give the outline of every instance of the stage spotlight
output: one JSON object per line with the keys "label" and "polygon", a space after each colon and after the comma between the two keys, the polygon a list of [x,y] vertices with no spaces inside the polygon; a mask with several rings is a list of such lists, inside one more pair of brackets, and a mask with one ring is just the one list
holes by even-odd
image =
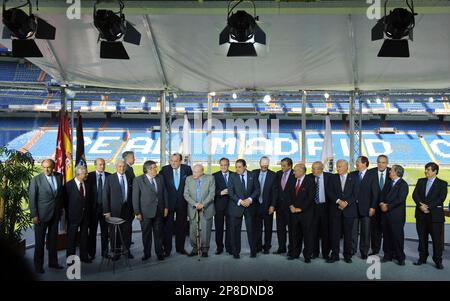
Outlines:
{"label": "stage spotlight", "polygon": [[[6,4],[7,0],[3,1],[2,19],[4,26],[2,37],[2,39],[12,39],[12,55],[15,57],[43,57],[43,56],[34,39],[38,39],[55,40],[56,28],[51,25],[44,20],[36,16],[32,12],[32,8],[31,1],[29,0],[24,4],[6,10]],[[28,6],[29,14],[26,13],[20,8]]]}
{"label": "stage spotlight", "polygon": [[237,94],[235,93],[233,93],[232,96],[233,99],[237,99]]}
{"label": "stage spotlight", "polygon": [[384,17],[380,19],[372,29],[372,41],[384,39],[383,44],[378,54],[378,57],[409,57],[410,55],[408,41],[409,38],[413,42],[413,31],[415,24],[415,16],[417,15],[414,11],[414,7],[413,0],[406,0],[406,3],[409,9],[401,8],[396,8],[387,15],[387,6],[388,0],[386,0],[384,6]]}
{"label": "stage spotlight", "polygon": [[263,30],[258,25],[255,21],[259,21],[259,17],[256,14],[256,7],[254,1],[245,1],[247,2],[251,2],[253,6],[254,12],[253,16],[243,10],[239,10],[234,13],[233,10],[244,1],[240,0],[241,1],[229,1],[228,6],[227,25],[220,34],[219,39],[219,45],[222,45],[226,43],[230,44],[227,55],[228,57],[257,56],[256,50],[254,44],[257,43],[265,45],[266,43],[266,36]]}
{"label": "stage spotlight", "polygon": [[118,0],[119,6],[120,7],[118,12],[114,12],[111,10],[97,9],[97,5],[101,1],[97,1],[94,5],[94,24],[99,32],[99,41],[101,41],[100,50],[100,58],[111,59],[129,59],[128,54],[122,42],[117,40],[123,38],[124,42],[130,43],[136,45],[140,45],[141,35],[130,22],[126,21],[125,16],[123,13],[124,5],[122,0]]}

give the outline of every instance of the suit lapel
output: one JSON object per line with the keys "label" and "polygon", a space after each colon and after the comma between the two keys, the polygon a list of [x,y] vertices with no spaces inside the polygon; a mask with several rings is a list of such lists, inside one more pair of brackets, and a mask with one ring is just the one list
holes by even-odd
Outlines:
{"label": "suit lapel", "polygon": [[[428,193],[429,194],[425,196],[425,200],[426,198],[428,201],[428,196],[430,196],[434,189],[436,185],[436,183],[438,179],[436,177],[432,184]],[[427,180],[425,180],[425,192],[424,192],[426,195],[426,186]]]}
{"label": "suit lapel", "polygon": [[[48,181],[46,176],[43,174],[41,174],[42,179],[46,184],[47,188],[52,194],[54,196],[56,192],[54,191],[53,190],[51,186],[50,185],[49,181]],[[55,180],[56,182],[56,177]]]}

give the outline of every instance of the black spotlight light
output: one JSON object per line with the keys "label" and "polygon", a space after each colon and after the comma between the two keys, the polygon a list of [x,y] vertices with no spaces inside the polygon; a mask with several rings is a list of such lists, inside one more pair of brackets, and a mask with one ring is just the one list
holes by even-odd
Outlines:
{"label": "black spotlight light", "polygon": [[[228,57],[249,56],[257,56],[256,50],[254,44],[257,43],[265,45],[266,43],[266,35],[256,22],[260,19],[256,14],[256,7],[254,1],[247,1],[252,3],[254,11],[254,15],[253,16],[241,9],[233,14],[233,10],[244,1],[240,1],[229,1],[228,6],[227,25],[220,34],[219,39],[219,45],[222,45],[226,43],[230,44],[227,55]],[[234,4],[231,8],[231,4]]]}
{"label": "black spotlight light", "polygon": [[384,17],[380,19],[372,29],[372,41],[384,39],[383,44],[378,54],[378,57],[410,57],[408,39],[413,41],[413,31],[415,24],[415,16],[417,15],[414,11],[413,1],[406,0],[406,3],[409,9],[401,8],[396,8],[387,15],[387,6],[388,0],[386,0],[384,6]]}
{"label": "black spotlight light", "polygon": [[[56,28],[51,25],[44,20],[34,15],[33,16],[31,1],[29,0],[24,4],[19,6],[8,9],[6,9],[6,4],[7,0],[3,0],[2,20],[4,25],[2,37],[4,39],[12,39],[12,55],[15,57],[43,57],[43,56],[34,39],[38,39],[55,40]],[[28,6],[29,10],[29,14],[26,13],[20,8]]]}
{"label": "black spotlight light", "polygon": [[97,1],[94,6],[94,24],[99,32],[99,41],[101,41],[100,50],[100,58],[109,59],[129,59],[128,54],[122,42],[118,40],[123,38],[123,41],[131,44],[140,45],[141,35],[130,22],[126,21],[125,16],[123,13],[124,6],[123,1],[119,0],[118,2],[120,7],[119,12],[114,12],[111,10],[97,9],[97,4],[101,1]]}

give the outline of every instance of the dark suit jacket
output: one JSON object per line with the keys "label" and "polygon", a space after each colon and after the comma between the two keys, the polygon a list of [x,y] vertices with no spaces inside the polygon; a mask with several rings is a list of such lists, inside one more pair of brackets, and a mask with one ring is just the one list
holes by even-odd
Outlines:
{"label": "dark suit jacket", "polygon": [[428,214],[423,213],[419,208],[421,202],[428,205],[431,214],[432,222],[441,223],[445,222],[444,209],[444,203],[446,199],[447,195],[448,189],[447,190],[448,183],[438,178],[435,179],[431,187],[427,196],[425,196],[426,189],[426,185],[428,180],[427,178],[422,178],[418,180],[413,193],[413,199],[416,204],[415,217],[417,219],[424,219]]}
{"label": "dark suit jacket", "polygon": [[276,175],[275,184],[277,187],[278,195],[276,198],[276,204],[275,208],[276,210],[280,210],[281,208],[285,210],[289,210],[288,207],[289,207],[288,203],[289,199],[287,188],[288,187],[294,185],[295,187],[295,181],[296,181],[293,170],[291,170],[290,174],[285,186],[286,190],[284,191],[283,191],[281,183],[282,178],[283,174],[282,170],[278,171],[277,171]]}
{"label": "dark suit jacket", "polygon": [[382,212],[382,216],[392,222],[405,223],[406,215],[406,199],[408,195],[409,189],[408,184],[403,179],[399,179],[393,188],[391,183],[384,191],[381,202],[388,203],[389,210],[385,213]]}
{"label": "dark suit jacket", "polygon": [[[247,188],[245,192],[241,180],[241,176],[236,173],[232,174],[229,179],[228,184],[228,189],[230,197],[230,201],[228,205],[228,211],[231,216],[238,217],[242,217],[245,210],[248,210],[253,216],[256,212],[256,203],[260,194],[260,186],[258,180],[253,173],[247,170],[247,182],[246,184]],[[252,202],[250,206],[246,208],[237,204],[239,199],[243,200],[248,198],[252,198]]]}
{"label": "dark suit jacket", "polygon": [[54,172],[53,174],[57,183],[57,189],[56,193],[53,192],[47,180],[45,175],[42,173],[32,178],[30,182],[29,191],[29,200],[30,216],[31,218],[38,217],[41,222],[49,222],[55,215],[59,215],[62,209],[63,205],[63,200],[62,196],[63,192],[63,182],[61,173]]}
{"label": "dark suit jacket", "polygon": [[125,164],[126,166],[125,174],[126,174],[128,178],[129,178],[133,181],[135,177],[135,175],[133,167],[127,164]]}
{"label": "dark suit jacket", "polygon": [[[220,171],[213,173],[213,174],[215,181],[215,195],[214,204],[216,212],[219,211],[226,211],[228,206],[229,200],[229,194],[227,195],[220,195],[221,191],[227,188],[227,183],[226,185],[225,180],[221,171]],[[230,171],[229,170],[228,181],[231,176],[234,173]]]}
{"label": "dark suit jacket", "polygon": [[[275,207],[276,203],[276,199],[278,195],[278,187],[275,183],[276,179],[276,173],[270,170],[268,170],[265,178],[264,187],[260,187],[261,191],[262,200],[263,200],[262,204],[259,203],[259,197],[257,201],[257,205],[266,213],[269,208],[271,206]],[[259,183],[260,169],[252,170],[252,172]]]}
{"label": "dark suit jacket", "polygon": [[184,190],[186,178],[191,175],[192,175],[192,171],[190,166],[181,163],[180,170],[180,182],[178,190],[175,187],[172,167],[169,165],[164,166],[159,173],[163,176],[166,187],[168,193],[169,201],[169,210],[175,210],[173,209],[181,210],[187,212],[187,203],[184,197]]}
{"label": "dark suit jacket", "polygon": [[134,213],[137,214],[142,214],[142,217],[149,219],[153,218],[158,214],[163,217],[164,208],[168,208],[168,194],[164,184],[164,180],[161,175],[157,175],[155,179],[157,187],[157,192],[153,187],[145,174],[144,174],[135,178],[133,184],[133,196],[132,194]]}
{"label": "dark suit jacket", "polygon": [[[329,200],[329,195],[326,191],[330,189],[330,180],[333,174],[332,174],[328,172],[323,172],[324,186],[325,194],[325,206],[328,207],[331,202],[330,198]],[[315,176],[311,173],[306,176],[310,177],[313,182],[316,183],[316,181]]]}
{"label": "dark suit jacket", "polygon": [[296,187],[297,178],[294,185],[287,187],[289,195],[289,206],[293,206],[302,210],[300,213],[296,213],[291,215],[293,219],[300,218],[312,218],[314,212],[313,209],[314,200],[315,192],[315,185],[316,185],[314,181],[311,177],[305,176],[302,183],[299,188],[298,195],[296,192],[295,185]]}
{"label": "dark suit jacket", "polygon": [[375,208],[378,212],[379,208],[379,204],[383,195],[383,191],[389,187],[390,187],[391,183],[392,180],[389,178],[390,168],[388,168],[384,171],[386,172],[385,181],[383,189],[380,189],[379,185],[378,172],[378,168],[376,167],[366,171],[375,179],[373,179],[376,183],[376,188],[377,186],[375,197],[372,201],[371,204],[371,208]]}
{"label": "dark suit jacket", "polygon": [[87,189],[86,184],[87,183],[83,183],[85,191],[85,196],[83,199],[81,196],[79,190],[75,181],[75,178],[66,183],[64,191],[64,201],[66,210],[66,214],[69,224],[80,224],[84,216],[90,214],[89,206],[87,197],[89,193],[88,187]]}
{"label": "dark suit jacket", "polygon": [[357,190],[355,198],[358,205],[359,213],[360,216],[365,216],[365,217],[369,216],[369,209],[372,208],[376,209],[376,203],[377,202],[373,201],[378,199],[378,194],[379,188],[377,176],[377,172],[371,173],[367,170],[362,180],[360,180],[359,175],[359,171],[355,171],[351,173],[352,177],[356,180],[357,184]]}
{"label": "dark suit jacket", "polygon": [[[88,173],[87,181],[86,179],[85,183],[88,189],[88,197],[87,195],[89,206],[90,204],[90,211],[94,214],[96,213],[99,208],[98,209],[97,198],[97,184],[96,171],[95,171]],[[106,180],[110,175],[110,173],[106,172],[104,172],[105,178],[105,183],[106,185]],[[104,189],[104,184],[103,187]],[[101,205],[100,208],[101,210]]]}
{"label": "dark suit jacket", "polygon": [[[353,218],[357,217],[357,210],[355,200],[356,202],[357,185],[356,178],[355,180],[351,174],[347,174],[346,182],[344,187],[344,191],[342,191],[340,178],[340,174],[333,174],[330,180],[329,187],[327,191],[328,197],[330,200],[330,206],[329,208],[330,212],[330,216],[337,216],[342,210],[344,217]],[[335,203],[338,199],[342,200],[347,201],[348,205],[344,210],[339,209],[338,205]]]}
{"label": "dark suit jacket", "polygon": [[[122,194],[118,177],[117,173],[113,173],[106,179],[103,194],[103,213],[111,213],[111,217],[121,217],[122,204],[123,206]],[[124,219],[132,218],[133,211],[132,208],[132,180],[125,175],[127,180],[128,191],[127,198],[128,205],[132,209],[127,214],[127,216],[122,216]]]}

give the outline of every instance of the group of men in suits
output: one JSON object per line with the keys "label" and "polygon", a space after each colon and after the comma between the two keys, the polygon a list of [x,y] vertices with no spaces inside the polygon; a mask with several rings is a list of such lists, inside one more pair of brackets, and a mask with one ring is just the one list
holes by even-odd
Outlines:
{"label": "group of men in suits", "polygon": [[[113,175],[105,172],[105,162],[102,158],[95,159],[95,171],[88,173],[86,167],[78,166],[75,171],[75,178],[64,185],[60,174],[53,171],[55,162],[46,159],[42,163],[43,173],[31,179],[30,188],[30,209],[35,229],[36,243],[34,260],[36,272],[43,273],[44,242],[47,234],[50,268],[59,268],[56,252],[56,242],[61,211],[65,207],[67,218],[67,256],[75,254],[78,232],[80,232],[80,259],[89,264],[95,256],[98,225],[101,233],[101,256],[109,256],[108,241],[113,245],[116,239],[107,224],[110,217],[119,217],[125,221],[120,225],[125,249],[131,247],[132,222],[135,217],[141,224],[144,260],[150,259],[153,240],[157,259],[162,260],[171,254],[174,235],[176,252],[190,256],[199,255],[208,257],[213,222],[215,227],[216,254],[227,252],[238,260],[241,250],[241,231],[244,218],[251,259],[259,252],[269,255],[272,244],[273,219],[275,212],[278,247],[274,254],[287,254],[287,259],[294,260],[302,254],[307,264],[321,255],[329,264],[340,260],[340,241],[343,236],[343,255],[345,262],[350,263],[358,248],[362,259],[378,253],[383,245],[383,262],[395,260],[398,265],[405,265],[405,256],[403,248],[408,184],[403,180],[404,170],[399,164],[388,168],[388,156],[380,155],[377,159],[377,167],[369,169],[369,159],[363,155],[357,158],[356,171],[349,172],[348,161],[337,160],[337,174],[325,173],[323,162],[313,162],[310,175],[302,162],[293,166],[292,158],[281,159],[281,170],[275,172],[269,169],[270,161],[266,155],[259,160],[260,169],[249,171],[245,159],[235,161],[235,172],[231,172],[229,159],[223,158],[219,160],[220,170],[212,175],[205,174],[202,164],[194,165],[193,170],[183,162],[180,154],[171,155],[169,165],[163,167],[159,173],[156,162],[149,160],[143,164],[143,175],[136,177],[132,167],[135,160],[133,152],[126,152],[116,163],[116,171]],[[419,259],[415,265],[425,264],[428,256],[428,235],[433,239],[433,259],[439,269],[443,268],[442,261],[444,217],[443,204],[447,195],[447,182],[436,178],[440,168],[435,162],[425,165],[425,178],[418,180],[413,195],[416,207],[417,230],[419,238]],[[188,253],[183,246],[188,233],[192,250]],[[112,259],[117,260],[121,254],[113,253]],[[129,251],[129,259],[134,257]]]}

